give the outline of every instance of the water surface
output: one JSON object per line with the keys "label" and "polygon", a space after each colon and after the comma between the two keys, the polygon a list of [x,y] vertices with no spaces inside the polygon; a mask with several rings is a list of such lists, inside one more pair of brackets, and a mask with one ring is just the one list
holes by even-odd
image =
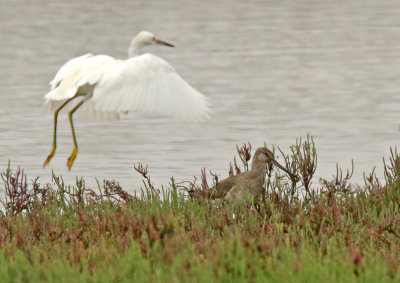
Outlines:
{"label": "water surface", "polygon": [[[319,160],[317,177],[330,178],[335,171],[336,163],[347,169],[354,158],[355,168],[354,180],[361,183],[363,171],[369,172],[376,164],[378,173],[382,175],[382,157],[388,156],[390,146],[398,145],[400,138],[400,6],[396,0],[380,1],[343,1],[337,0],[315,1],[157,1],[87,1],[1,0],[0,5],[0,69],[0,166],[5,169],[9,159],[14,169],[18,165],[25,169],[30,180],[39,175],[41,182],[50,181],[51,169],[71,183],[77,175],[85,177],[90,186],[95,185],[95,178],[117,179],[127,190],[136,190],[141,184],[140,176],[133,171],[133,163],[147,164],[156,185],[167,184],[170,176],[174,176],[178,181],[190,179],[205,166],[224,177],[235,152],[235,145],[250,141],[256,149],[265,142],[287,148],[299,137],[311,134],[316,142]],[[211,121],[203,124],[187,124],[163,118],[134,115],[124,117],[122,121],[107,124],[77,120],[76,125],[80,151],[71,172],[67,171],[66,162],[72,148],[72,140],[66,116],[60,119],[57,153],[48,167],[42,170],[42,164],[50,150],[52,134],[52,116],[44,105],[42,97],[48,90],[48,83],[66,60],[88,52],[125,58],[130,40],[139,30],[150,30],[160,38],[176,45],[175,49],[156,47],[149,50],[168,61],[193,86],[211,98],[214,113]]]}

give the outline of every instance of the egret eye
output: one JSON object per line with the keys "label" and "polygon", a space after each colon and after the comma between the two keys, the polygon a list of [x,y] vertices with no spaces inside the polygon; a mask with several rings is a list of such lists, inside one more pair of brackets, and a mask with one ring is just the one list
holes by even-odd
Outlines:
{"label": "egret eye", "polygon": [[153,36],[152,41],[157,41],[156,37],[154,37]]}

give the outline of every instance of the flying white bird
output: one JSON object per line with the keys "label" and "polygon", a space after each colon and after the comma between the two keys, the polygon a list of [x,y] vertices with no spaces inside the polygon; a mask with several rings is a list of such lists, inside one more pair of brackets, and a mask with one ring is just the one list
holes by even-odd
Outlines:
{"label": "flying white bird", "polygon": [[185,121],[202,121],[209,118],[211,112],[209,105],[208,98],[193,88],[178,75],[172,66],[162,59],[149,53],[140,55],[141,48],[148,45],[157,44],[174,47],[172,44],[159,40],[150,32],[142,31],[132,40],[128,52],[129,56],[128,60],[119,60],[106,55],[97,55],[87,54],[70,60],[62,66],[50,84],[52,89],[45,96],[46,103],[50,104],[50,108],[54,113],[54,122],[53,143],[51,151],[44,163],[43,167],[49,163],[56,151],[56,139],[57,119],[59,111],[65,107],[68,111],[69,120],[72,132],[74,147],[72,152],[68,159],[67,165],[70,170],[78,152],[78,148],[72,118],[73,113],[80,107],[78,114],[97,120],[119,119],[119,114],[134,111],[151,113],[173,117]]}

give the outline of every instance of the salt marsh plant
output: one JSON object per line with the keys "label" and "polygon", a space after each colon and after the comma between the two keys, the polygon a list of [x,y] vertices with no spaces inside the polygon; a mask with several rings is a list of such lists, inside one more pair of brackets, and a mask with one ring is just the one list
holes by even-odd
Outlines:
{"label": "salt marsh plant", "polygon": [[[385,163],[385,179],[379,180],[373,172],[365,176],[365,185],[361,187],[350,183],[351,170],[345,175],[339,168],[332,180],[314,181],[312,177],[316,164],[316,153],[311,137],[303,141],[299,140],[288,153],[278,150],[286,161],[286,166],[308,180],[292,180],[289,176],[272,171],[262,200],[241,206],[208,199],[206,191],[214,186],[190,182],[177,184],[172,179],[169,188],[160,190],[153,187],[148,170],[145,166],[135,166],[145,180],[143,190],[135,195],[124,191],[116,181],[100,181],[97,188],[87,188],[83,179],[78,177],[74,185],[67,185],[60,176],[54,176],[50,184],[40,184],[38,178],[30,181],[22,170],[7,168],[2,175],[4,194],[0,216],[0,277],[3,282],[230,282],[317,282],[321,281],[340,282],[400,282],[400,248],[400,159],[395,148]],[[246,162],[251,159],[243,153],[241,160]]]}

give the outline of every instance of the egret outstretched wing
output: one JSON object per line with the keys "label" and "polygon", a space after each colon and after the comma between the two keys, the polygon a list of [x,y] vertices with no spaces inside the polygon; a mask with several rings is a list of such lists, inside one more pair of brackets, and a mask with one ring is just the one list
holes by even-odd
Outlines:
{"label": "egret outstretched wing", "polygon": [[50,83],[51,87],[51,91],[44,96],[47,103],[50,100],[62,100],[70,98],[77,95],[85,95],[90,93],[83,93],[85,89],[81,90],[81,94],[78,93],[78,89],[86,85],[92,85],[96,84],[104,73],[104,71],[108,66],[116,61],[114,58],[106,55],[100,55],[94,56],[90,54],[87,54],[73,59],[64,64]]}
{"label": "egret outstretched wing", "polygon": [[82,62],[85,62],[87,58],[93,57],[92,53],[88,53],[81,56],[72,59],[66,62],[57,72],[53,80],[49,83],[52,89],[56,88],[62,80],[66,77],[68,77],[69,74],[74,71],[76,67],[82,65]]}
{"label": "egret outstretched wing", "polygon": [[144,54],[125,60],[116,60],[113,64],[109,64],[94,88],[92,100],[95,104],[96,109],[100,111],[112,111],[123,112],[136,111],[152,113],[174,117],[181,120],[200,121],[208,118],[210,114],[208,99],[185,82],[166,61],[156,56],[149,54]]}
{"label": "egret outstretched wing", "polygon": [[[93,56],[92,54],[87,54],[70,60],[61,67],[54,78],[50,83],[52,89],[45,96],[46,104],[50,104],[50,110],[53,112],[61,106],[66,100],[78,95],[92,95],[93,88],[100,79],[108,65],[113,64],[116,60],[110,56],[102,55]],[[94,101],[90,100],[79,108],[77,115],[80,117],[92,120],[101,121],[106,121],[119,119],[119,114],[115,111],[106,111],[102,112],[97,110],[94,105]],[[74,108],[79,101],[79,99],[75,99],[63,108],[64,111],[69,111]]]}

